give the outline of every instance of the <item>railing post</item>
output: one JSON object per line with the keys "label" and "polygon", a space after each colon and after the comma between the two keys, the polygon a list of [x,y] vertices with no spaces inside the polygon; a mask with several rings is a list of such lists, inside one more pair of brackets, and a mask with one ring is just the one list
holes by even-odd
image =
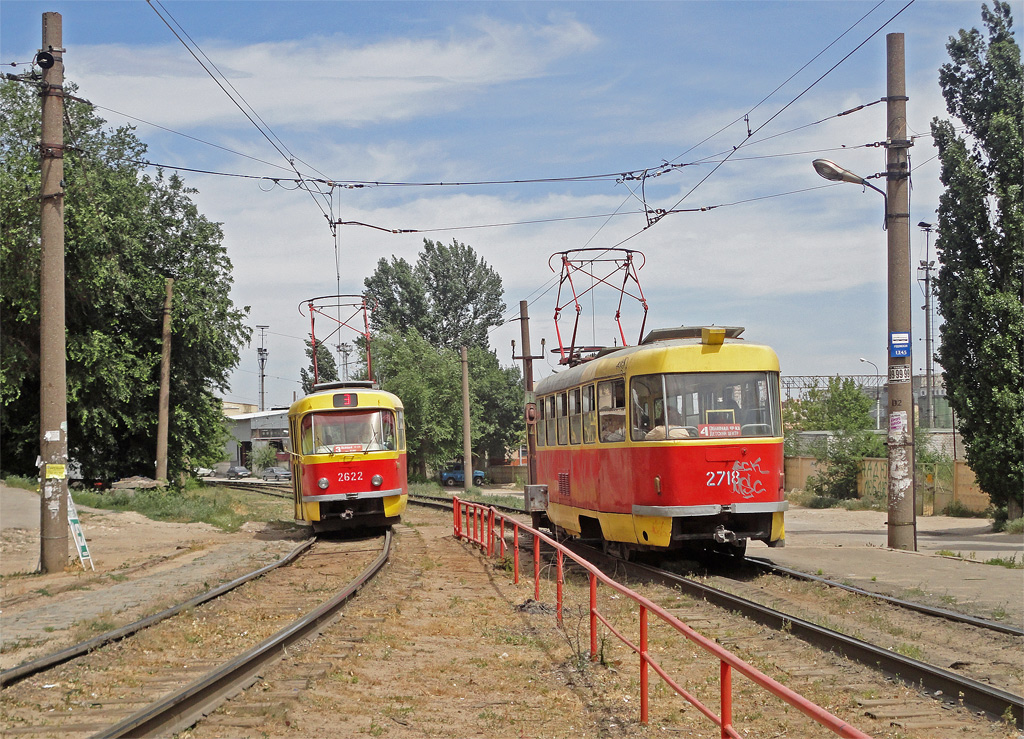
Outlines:
{"label": "railing post", "polygon": [[493,558],[494,552],[494,518],[495,512],[492,506],[488,511],[488,528],[487,532],[488,550],[488,556]]}
{"label": "railing post", "polygon": [[533,551],[534,571],[535,593],[535,601],[540,602],[540,539],[535,534],[533,537]]}
{"label": "railing post", "polygon": [[461,539],[462,535],[461,518],[461,508],[459,498],[453,495],[453,506],[454,526],[456,537]]}
{"label": "railing post", "polygon": [[557,592],[556,596],[557,616],[557,620],[560,625],[563,621],[563,610],[562,606],[563,600],[563,584],[564,576],[563,563],[564,555],[561,549],[556,549]]}
{"label": "railing post", "polygon": [[506,553],[505,530],[505,518],[503,515],[500,520],[500,555],[498,556],[504,557]]}
{"label": "railing post", "polygon": [[722,739],[726,739],[729,735],[729,731],[732,727],[732,717],[731,666],[724,661],[720,661],[720,668],[721,713],[721,735]]}
{"label": "railing post", "polygon": [[590,598],[590,657],[591,661],[597,661],[597,618],[596,614],[597,604],[597,578],[595,573],[589,572]]}
{"label": "railing post", "polygon": [[640,687],[641,715],[641,723],[645,725],[648,723],[648,619],[647,608],[641,604],[640,609]]}
{"label": "railing post", "polygon": [[518,523],[513,523],[513,542],[514,574],[514,583],[518,585],[519,581],[520,560],[519,541],[519,527]]}

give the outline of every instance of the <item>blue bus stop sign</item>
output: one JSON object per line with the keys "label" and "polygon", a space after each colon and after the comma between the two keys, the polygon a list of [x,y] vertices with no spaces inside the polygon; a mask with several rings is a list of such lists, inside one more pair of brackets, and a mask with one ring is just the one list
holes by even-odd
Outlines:
{"label": "blue bus stop sign", "polygon": [[892,358],[906,357],[910,356],[910,332],[890,332],[890,340],[889,344],[890,356]]}

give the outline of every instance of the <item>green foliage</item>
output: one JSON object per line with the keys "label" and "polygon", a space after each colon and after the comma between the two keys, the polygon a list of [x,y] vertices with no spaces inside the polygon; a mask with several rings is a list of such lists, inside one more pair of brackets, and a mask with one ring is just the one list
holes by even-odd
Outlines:
{"label": "green foliage", "polygon": [[135,511],[155,520],[178,522],[205,522],[227,531],[235,531],[247,521],[281,521],[291,525],[292,500],[261,495],[257,492],[241,491],[214,486],[201,486],[194,483],[182,489],[156,489],[140,490],[132,494],[126,491],[75,491],[72,496],[76,504],[110,510]]}
{"label": "green foliage", "polygon": [[807,394],[807,399],[787,402],[785,422],[792,431],[830,431],[830,435],[819,443],[813,451],[816,458],[826,463],[819,466],[819,472],[807,479],[808,490],[817,496],[834,499],[854,499],[857,495],[856,481],[863,457],[885,457],[886,451],[881,437],[871,431],[875,423],[870,414],[875,401],[863,393],[859,385],[851,379],[838,377],[829,379],[824,387],[812,387]]}
{"label": "green foliage", "polygon": [[425,478],[427,467],[436,468],[462,456],[461,346],[468,346],[471,406],[472,447],[475,458],[502,457],[526,435],[522,417],[523,397],[521,372],[515,368],[503,368],[488,347],[487,331],[501,323],[504,309],[502,278],[467,245],[454,241],[449,246],[427,239],[414,267],[401,258],[381,259],[374,273],[365,280],[366,294],[374,304],[372,325],[376,331],[373,341],[374,373],[381,387],[398,395],[405,405],[410,472]]}
{"label": "green foliage", "polygon": [[277,448],[270,444],[266,444],[256,448],[251,455],[250,460],[254,472],[258,472],[270,467],[278,465],[277,452]]}
{"label": "green foliage", "polygon": [[982,18],[989,34],[987,40],[977,29],[963,30],[946,45],[952,61],[940,69],[939,78],[949,113],[962,123],[967,132],[959,136],[952,121],[933,120],[932,132],[942,165],[941,176],[945,189],[940,199],[937,250],[941,267],[935,282],[939,308],[944,320],[938,357],[943,367],[948,396],[963,436],[967,459],[982,489],[998,507],[1014,503],[1019,510],[1024,494],[1024,319],[1024,198],[1021,174],[1024,169],[1024,69],[1019,48],[1012,35],[1010,4],[996,1],[991,9],[982,4]]}
{"label": "green foliage", "polygon": [[393,257],[390,263],[382,257],[373,275],[364,280],[366,295],[373,299],[372,327],[379,331],[406,331],[413,329],[431,345],[456,349],[464,345],[486,348],[488,344],[487,331],[494,326],[501,325],[504,308],[502,279],[471,247],[453,240],[450,246],[424,238],[424,247],[414,267],[402,259]]}
{"label": "green foliage", "polygon": [[315,375],[320,383],[333,382],[339,380],[338,370],[336,361],[326,345],[322,341],[317,341],[316,354],[316,372],[314,373],[312,340],[305,340],[305,353],[310,362],[309,369],[300,368],[300,381],[304,393],[309,394],[313,392],[314,379]]}
{"label": "green foliage", "polygon": [[[224,435],[221,405],[213,391],[227,388],[228,372],[238,363],[238,347],[249,339],[243,312],[230,303],[231,266],[222,243],[221,228],[201,215],[191,200],[193,193],[177,176],[150,175],[134,162],[144,157],[145,147],[128,126],[108,131],[89,105],[66,98],[64,199],[68,427],[69,455],[81,464],[85,477],[115,478],[136,474],[152,475],[155,456],[162,319],[166,277],[174,277],[168,473],[172,479],[195,464],[220,460]],[[35,89],[10,80],[0,83],[0,219],[3,225],[0,241],[0,356],[0,427],[0,451],[6,471],[33,474],[39,438],[39,291],[40,245],[39,100]]]}
{"label": "green foliage", "polygon": [[[374,336],[375,374],[381,387],[400,396],[405,408],[409,462],[412,473],[425,477],[427,467],[437,468],[462,455],[462,400],[461,359],[456,350],[431,346],[414,328],[403,332],[385,333]],[[507,448],[517,443],[524,430],[522,415],[523,394],[521,376],[517,369],[500,368],[496,355],[485,349],[471,346],[469,353],[472,447],[477,461],[489,456],[503,457]]]}

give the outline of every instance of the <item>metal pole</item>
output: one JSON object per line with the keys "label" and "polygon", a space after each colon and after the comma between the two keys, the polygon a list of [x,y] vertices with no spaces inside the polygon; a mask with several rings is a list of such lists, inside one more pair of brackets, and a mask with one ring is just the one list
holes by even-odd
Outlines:
{"label": "metal pole", "polygon": [[43,573],[62,572],[68,560],[67,483],[68,445],[67,439],[64,241],[63,92],[64,72],[62,38],[62,15],[50,12],[42,14],[42,52],[52,56],[52,63],[43,64],[41,153],[40,364],[40,466],[41,490],[40,565]]}
{"label": "metal pole", "polygon": [[888,451],[888,546],[893,549],[916,550],[915,486],[914,481],[914,403],[912,381],[909,227],[909,167],[907,151],[912,144],[907,138],[904,39],[903,33],[889,33],[887,37],[887,211],[886,215],[888,254],[889,408]]}
{"label": "metal pole", "polygon": [[933,365],[932,342],[932,298],[930,282],[930,274],[934,265],[930,260],[930,234],[933,228],[932,224],[922,222],[918,224],[924,231],[926,236],[926,252],[925,259],[920,265],[924,274],[925,312],[925,340],[926,360],[925,364],[926,386],[925,425],[929,428],[935,428]]}
{"label": "metal pole", "polygon": [[260,346],[257,350],[258,356],[258,364],[260,369],[259,382],[259,411],[265,411],[265,368],[268,356],[268,352],[264,347],[265,331],[270,327],[267,325],[257,325],[256,327],[260,332]]}
{"label": "metal pole", "polygon": [[162,353],[158,408],[158,419],[156,461],[156,480],[167,480],[167,472],[168,462],[167,458],[169,417],[169,396],[171,353],[171,327],[173,284],[173,278],[166,278],[166,290],[163,314],[162,339]]}
{"label": "metal pole", "polygon": [[463,456],[464,490],[469,491],[473,483],[473,473],[471,437],[470,399],[469,388],[468,355],[467,346],[461,346],[462,378],[463,422]]}

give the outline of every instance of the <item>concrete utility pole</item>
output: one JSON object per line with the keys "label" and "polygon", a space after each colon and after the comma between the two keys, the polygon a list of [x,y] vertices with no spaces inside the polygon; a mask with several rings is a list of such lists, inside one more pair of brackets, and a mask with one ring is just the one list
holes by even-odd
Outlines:
{"label": "concrete utility pole", "polygon": [[43,69],[42,102],[41,160],[40,369],[40,441],[41,513],[40,560],[42,573],[62,572],[68,560],[67,481],[68,448],[67,435],[64,244],[63,91],[64,72],[62,38],[62,15],[51,12],[42,14],[42,48],[36,60]]}
{"label": "concrete utility pole", "polygon": [[536,417],[536,404],[534,396],[533,360],[543,358],[532,355],[529,327],[528,301],[522,299],[520,306],[521,337],[523,354],[519,357],[515,356],[515,341],[512,342],[513,354],[513,359],[522,359],[523,363],[525,399],[525,409],[527,440],[527,453],[528,477],[527,484],[536,484],[537,477],[536,466],[536,425],[533,421]]}
{"label": "concrete utility pole", "polygon": [[167,480],[167,459],[169,416],[169,401],[171,350],[171,321],[173,294],[173,278],[166,278],[166,292],[163,313],[162,342],[162,356],[159,394],[156,469],[156,480]]}
{"label": "concrete utility pole", "polygon": [[888,469],[888,546],[893,549],[916,550],[915,486],[914,475],[914,404],[912,380],[909,227],[909,168],[907,152],[912,143],[907,137],[904,38],[903,33],[889,33],[887,37],[887,132],[886,136],[887,162],[886,175],[887,185],[888,304],[889,357],[888,374],[889,393]]}
{"label": "concrete utility pole", "polygon": [[473,471],[471,441],[471,423],[468,363],[468,352],[466,346],[461,346],[462,375],[463,427],[463,454],[464,490],[469,491],[473,483]]}

